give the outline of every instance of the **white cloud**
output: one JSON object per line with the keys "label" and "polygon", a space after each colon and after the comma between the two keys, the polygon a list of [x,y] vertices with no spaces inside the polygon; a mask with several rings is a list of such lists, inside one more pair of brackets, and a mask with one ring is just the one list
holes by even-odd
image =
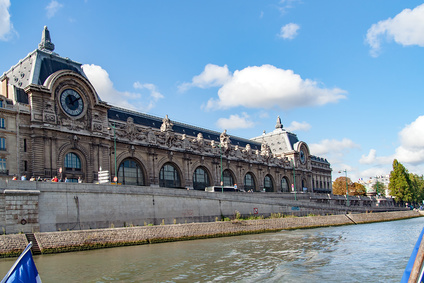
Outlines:
{"label": "white cloud", "polygon": [[219,128],[224,129],[236,129],[251,128],[254,126],[254,122],[251,121],[249,116],[247,113],[243,112],[241,116],[237,115],[232,115],[231,114],[229,118],[220,118],[217,122],[216,124]]}
{"label": "white cloud", "polygon": [[9,6],[10,8],[10,0],[0,0],[0,40],[5,41],[9,40],[13,32],[14,32],[13,25],[10,19]]}
{"label": "white cloud", "polygon": [[228,69],[227,65],[221,67],[216,65],[210,64],[206,64],[204,71],[200,75],[193,77],[192,82],[190,83],[184,83],[178,87],[180,91],[185,91],[192,87],[207,88],[212,87],[221,86],[227,82],[231,77],[231,75]]}
{"label": "white cloud", "polygon": [[395,42],[404,46],[416,45],[424,47],[424,3],[412,10],[410,9],[405,9],[393,18],[389,18],[372,25],[367,32],[366,41],[371,46],[370,54],[375,57],[378,56],[380,51],[382,38],[385,34],[387,40],[393,39]]}
{"label": "white cloud", "polygon": [[356,148],[360,148],[360,146],[352,141],[352,140],[345,138],[341,140],[329,139],[322,140],[319,144],[309,144],[309,147],[311,154],[319,156],[324,155],[328,156],[328,155],[332,154],[333,155],[340,155],[352,149]]}
{"label": "white cloud", "polygon": [[362,155],[359,161],[361,164],[376,165],[380,166],[381,165],[386,165],[391,164],[394,158],[393,156],[377,156],[377,153],[375,149],[371,149],[368,154],[369,155]]}
{"label": "white cloud", "polygon": [[413,165],[417,165],[424,162],[424,116],[419,116],[415,121],[405,127],[399,134],[400,141],[401,145],[396,149],[395,158],[402,162],[408,163]]}
{"label": "white cloud", "polygon": [[45,9],[47,10],[47,18],[52,18],[63,6],[64,5],[54,0],[52,0],[46,7]]}
{"label": "white cloud", "polygon": [[311,129],[311,125],[306,122],[301,122],[293,121],[287,128],[286,126],[286,130],[291,132],[300,131],[309,131]]}
{"label": "white cloud", "polygon": [[297,35],[299,33],[297,33],[300,28],[300,26],[294,23],[289,23],[282,27],[281,26],[280,34],[279,32],[278,36],[284,39],[290,39],[288,40],[294,39]]}
{"label": "white cloud", "polygon": [[[244,69],[235,71],[232,76],[227,76],[219,82],[223,84],[218,93],[219,99],[210,99],[207,104],[206,109],[228,109],[233,107],[242,106],[249,108],[270,108],[277,107],[283,109],[290,109],[300,107],[323,105],[337,102],[341,99],[346,98],[344,90],[337,88],[329,89],[320,87],[318,82],[308,79],[303,79],[291,70],[286,70],[277,68],[271,65],[247,67]],[[211,76],[208,81],[218,82]],[[221,68],[227,69],[227,65]],[[204,77],[202,75],[194,77]],[[225,76],[219,76],[221,79]],[[204,83],[202,86],[208,85]]]}
{"label": "white cloud", "polygon": [[148,111],[153,108],[158,100],[163,98],[164,96],[158,92],[155,85],[146,83],[135,82],[133,85],[134,88],[142,92],[122,92],[115,89],[107,71],[96,65],[92,64],[84,64],[82,67],[89,80],[93,85],[101,99],[109,103],[114,106],[120,106],[120,107],[132,109],[140,111]]}
{"label": "white cloud", "polygon": [[297,2],[300,2],[300,0],[280,0],[279,2],[279,6],[277,6],[278,10],[282,13],[280,14],[285,14],[287,13],[289,9],[294,8],[294,4]]}

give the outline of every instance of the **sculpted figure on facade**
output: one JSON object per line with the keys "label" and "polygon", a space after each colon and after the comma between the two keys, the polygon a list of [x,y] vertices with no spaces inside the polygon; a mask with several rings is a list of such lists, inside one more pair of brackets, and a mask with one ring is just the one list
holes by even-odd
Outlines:
{"label": "sculpted figure on facade", "polygon": [[168,115],[166,115],[164,119],[161,121],[163,122],[160,128],[160,130],[161,132],[172,131],[173,124],[169,118],[168,119]]}
{"label": "sculpted figure on facade", "polygon": [[193,147],[199,151],[203,151],[204,149],[204,139],[202,133],[198,133],[197,138],[195,139],[193,139],[192,144],[193,142]]}
{"label": "sculpted figure on facade", "polygon": [[183,149],[188,150],[192,149],[191,148],[191,145],[189,140],[186,135],[187,134],[183,134],[181,138],[182,142],[182,145]]}
{"label": "sculpted figure on facade", "polygon": [[147,136],[148,142],[148,143],[152,145],[156,145],[157,143],[157,139],[155,134],[153,130],[151,129],[153,128],[149,128]]}
{"label": "sculpted figure on facade", "polygon": [[135,127],[133,118],[129,117],[128,118],[126,122],[125,128],[127,136],[126,134],[126,136],[130,141],[134,140],[136,136],[136,125]]}

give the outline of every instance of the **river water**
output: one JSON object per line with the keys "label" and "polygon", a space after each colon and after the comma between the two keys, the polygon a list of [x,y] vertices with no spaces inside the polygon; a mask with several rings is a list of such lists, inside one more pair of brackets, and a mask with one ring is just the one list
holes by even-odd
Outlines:
{"label": "river water", "polygon": [[[286,231],[271,233],[146,245],[58,254],[34,256],[34,260],[43,282],[261,282],[399,282],[417,239],[424,226],[424,217],[411,219],[379,223]],[[16,259],[0,259],[0,277],[4,276]]]}

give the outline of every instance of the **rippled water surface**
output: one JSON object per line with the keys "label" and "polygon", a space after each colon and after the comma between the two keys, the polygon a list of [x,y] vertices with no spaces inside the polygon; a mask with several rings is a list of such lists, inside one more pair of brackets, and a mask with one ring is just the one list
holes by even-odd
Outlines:
{"label": "rippled water surface", "polygon": [[[260,282],[399,282],[416,241],[424,225],[424,217],[406,220],[368,224],[287,231],[241,236],[147,245],[49,255],[34,256],[35,262],[43,282]],[[0,259],[0,277],[6,274],[15,259]]]}

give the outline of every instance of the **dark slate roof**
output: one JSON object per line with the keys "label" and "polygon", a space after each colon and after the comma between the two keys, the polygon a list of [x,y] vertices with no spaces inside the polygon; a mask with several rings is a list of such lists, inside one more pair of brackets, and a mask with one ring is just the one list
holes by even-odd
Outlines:
{"label": "dark slate roof", "polygon": [[330,164],[327,160],[327,159],[319,157],[312,155],[311,154],[311,159],[314,161],[323,163]]}
{"label": "dark slate roof", "polygon": [[38,82],[36,82],[40,85],[43,85],[45,81],[49,76],[57,71],[62,70],[68,70],[73,71],[85,77],[85,74],[83,73],[81,68],[76,67],[74,62],[71,63],[69,62],[58,60],[58,58],[50,58],[46,57],[41,59],[41,64],[38,76]]}
{"label": "dark slate roof", "polygon": [[[119,121],[126,122],[129,117],[133,119],[135,124],[153,128],[160,129],[162,122],[162,118],[157,117],[124,109],[116,107],[112,107],[112,108],[108,110],[108,118],[111,120],[115,120]],[[220,141],[220,135],[221,133],[186,124],[177,122],[171,120],[173,124],[172,128],[174,132],[190,136],[195,137],[200,133],[202,134],[204,139],[211,140]],[[253,150],[261,150],[261,144],[250,140],[232,136],[230,136],[231,144],[234,145],[238,145],[244,148],[248,143]]]}

